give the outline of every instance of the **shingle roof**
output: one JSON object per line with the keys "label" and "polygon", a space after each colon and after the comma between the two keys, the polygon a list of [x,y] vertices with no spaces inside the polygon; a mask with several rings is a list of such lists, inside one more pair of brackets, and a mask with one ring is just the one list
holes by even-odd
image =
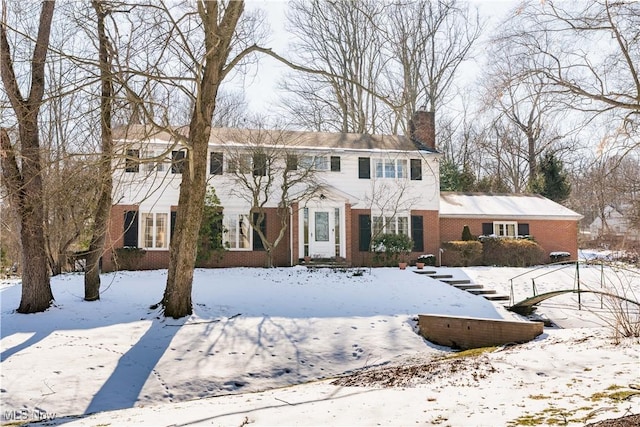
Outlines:
{"label": "shingle roof", "polygon": [[[212,128],[210,140],[210,145],[243,144],[247,142],[257,143],[261,141],[266,144],[300,148],[321,149],[374,150],[397,151],[431,151],[423,146],[418,147],[409,137],[398,135],[375,135],[348,133],[310,132],[282,130],[268,130],[221,128]],[[154,131],[151,127],[142,125],[133,125],[131,126],[114,129],[113,136],[114,140],[127,140],[132,141],[148,139],[154,139],[166,141],[173,140],[169,131]],[[187,127],[174,128],[174,130],[185,135],[189,132]]]}
{"label": "shingle roof", "polygon": [[519,194],[468,193],[450,192],[441,192],[440,199],[440,217],[468,217],[502,219],[567,219],[580,220],[583,216],[541,195]]}

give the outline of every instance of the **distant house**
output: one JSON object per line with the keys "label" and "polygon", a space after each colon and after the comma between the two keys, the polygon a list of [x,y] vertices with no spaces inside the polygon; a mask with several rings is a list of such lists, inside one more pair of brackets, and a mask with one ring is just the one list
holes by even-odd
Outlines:
{"label": "distant house", "polygon": [[[273,253],[274,265],[289,266],[301,263],[304,257],[340,259],[351,265],[368,265],[372,257],[371,238],[382,233],[408,234],[414,243],[411,259],[423,254],[437,254],[443,241],[459,239],[464,225],[472,226],[472,234],[482,234],[489,231],[498,235],[533,234],[546,251],[569,251],[574,257],[577,252],[577,223],[581,216],[539,196],[439,194],[439,166],[441,155],[436,149],[433,113],[418,110],[413,117],[410,136],[376,135],[235,129],[212,129],[208,155],[208,182],[215,190],[222,208],[222,240],[227,249],[222,257],[200,262],[200,266],[264,266],[265,252],[256,230],[251,229],[249,215],[253,215],[252,205],[237,180],[238,171],[249,179],[259,179],[272,173],[312,167],[318,190],[285,207],[276,196],[265,205],[266,216],[260,230],[271,240],[278,234],[283,214],[288,216],[287,234]],[[103,268],[108,271],[118,268],[114,255],[118,248],[128,247],[143,248],[145,252],[135,268],[145,269],[167,268],[169,260],[169,246],[175,222],[182,169],[187,156],[176,139],[176,134],[166,131],[154,132],[143,126],[132,126],[115,133],[114,142],[123,160],[115,166],[113,200]],[[270,150],[282,151],[282,156],[265,162],[265,157],[252,149],[266,143]],[[302,193],[306,190],[302,184],[295,190]]]}
{"label": "distant house", "polygon": [[609,205],[605,207],[602,217],[597,217],[589,226],[590,237],[594,240],[603,237],[632,240],[636,241],[640,240],[640,230],[635,229],[629,225],[629,220],[619,211],[614,207]]}

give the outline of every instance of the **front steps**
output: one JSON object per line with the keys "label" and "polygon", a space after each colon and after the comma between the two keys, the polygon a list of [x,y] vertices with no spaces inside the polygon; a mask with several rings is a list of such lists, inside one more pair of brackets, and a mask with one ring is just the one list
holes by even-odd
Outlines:
{"label": "front steps", "polygon": [[466,291],[474,295],[481,296],[490,301],[508,301],[510,300],[509,296],[497,294],[496,290],[490,289],[484,289],[484,285],[472,283],[470,279],[454,279],[452,274],[441,274],[434,270],[414,270],[414,273],[426,275],[431,278],[438,280],[455,287],[458,289]]}

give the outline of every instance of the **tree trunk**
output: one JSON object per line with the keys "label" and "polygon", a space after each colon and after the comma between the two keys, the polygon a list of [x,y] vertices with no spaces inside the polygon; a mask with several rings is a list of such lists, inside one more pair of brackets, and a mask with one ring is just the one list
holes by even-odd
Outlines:
{"label": "tree trunk", "polygon": [[42,166],[39,137],[38,116],[44,93],[45,83],[45,64],[55,3],[51,0],[42,4],[37,36],[31,62],[30,85],[29,95],[25,100],[20,91],[20,86],[14,68],[7,34],[6,15],[3,15],[0,24],[0,73],[5,89],[18,123],[20,143],[20,167],[17,161],[16,151],[11,144],[9,137],[4,128],[0,133],[0,145],[2,149],[2,171],[11,202],[19,214],[21,226],[20,235],[22,246],[22,294],[18,312],[23,313],[41,312],[49,308],[53,300],[53,295],[51,290],[44,234],[44,224]]}
{"label": "tree trunk", "polygon": [[168,271],[167,283],[162,301],[165,316],[177,318],[192,314],[192,301],[191,297],[193,277],[197,253],[198,235],[203,215],[206,189],[208,145],[218,89],[225,75],[224,70],[237,23],[244,9],[244,1],[231,1],[224,9],[224,16],[219,20],[219,4],[215,1],[198,3],[198,12],[203,24],[205,49],[204,67],[201,80],[197,86],[196,98],[189,128],[187,163],[183,169],[175,228],[170,248],[170,263]]}
{"label": "tree trunk", "polygon": [[106,34],[104,22],[108,13],[103,2],[95,0],[91,2],[97,16],[97,26],[99,42],[99,50],[101,93],[100,115],[101,119],[101,155],[99,168],[100,180],[100,194],[97,205],[92,230],[92,236],[86,260],[86,266],[84,279],[85,291],[84,300],[89,301],[99,300],[100,296],[99,290],[100,286],[100,260],[104,251],[104,246],[112,200],[111,194],[112,188],[111,164],[112,158],[112,138],[111,119],[113,90],[109,41]]}

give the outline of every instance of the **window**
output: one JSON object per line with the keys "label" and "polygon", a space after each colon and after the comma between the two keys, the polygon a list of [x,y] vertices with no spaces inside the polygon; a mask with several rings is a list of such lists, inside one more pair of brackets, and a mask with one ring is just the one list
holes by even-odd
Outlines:
{"label": "window", "polygon": [[224,223],[223,242],[226,247],[233,250],[250,250],[251,246],[251,236],[250,231],[251,229],[248,215],[244,214],[230,214],[224,213]]}
{"label": "window", "polygon": [[376,178],[407,178],[407,161],[404,159],[383,159],[376,159],[374,163]]}
{"label": "window", "polygon": [[402,234],[409,235],[409,218],[405,216],[389,217],[377,216],[373,216],[372,221],[372,230],[373,236],[377,236],[381,234]]}
{"label": "window", "polygon": [[329,170],[329,161],[328,157],[324,156],[315,156],[305,155],[300,157],[299,164],[306,169],[325,170]]}
{"label": "window", "polygon": [[139,172],[139,163],[140,153],[138,149],[129,149],[126,151],[125,166],[125,172],[131,173],[135,173]]}
{"label": "window", "polygon": [[493,222],[493,234],[499,237],[516,237],[517,222]]}
{"label": "window", "polygon": [[175,174],[179,174],[183,173],[185,166],[186,161],[185,156],[185,151],[172,151],[171,168],[171,173]]}
{"label": "window", "polygon": [[213,152],[211,153],[210,162],[210,174],[215,175],[222,175],[223,173],[223,153],[217,152]]}
{"label": "window", "polygon": [[144,171],[147,172],[157,171],[160,172],[164,171],[164,164],[161,159],[160,161],[151,160],[163,153],[161,152],[157,152],[146,150],[141,154],[144,159]]}
{"label": "window", "polygon": [[253,165],[253,160],[251,155],[244,154],[236,156],[227,160],[227,173],[248,173],[253,170],[252,163]]}
{"label": "window", "polygon": [[370,179],[370,158],[366,157],[359,157],[358,160],[358,173],[359,179]]}
{"label": "window", "polygon": [[410,162],[410,169],[411,167],[410,174],[410,179],[413,180],[422,180],[422,163],[420,159],[411,159]]}
{"label": "window", "polygon": [[167,248],[168,238],[167,240],[168,228],[168,213],[143,213],[141,217],[143,228],[143,234],[142,239],[144,248],[152,249]]}

